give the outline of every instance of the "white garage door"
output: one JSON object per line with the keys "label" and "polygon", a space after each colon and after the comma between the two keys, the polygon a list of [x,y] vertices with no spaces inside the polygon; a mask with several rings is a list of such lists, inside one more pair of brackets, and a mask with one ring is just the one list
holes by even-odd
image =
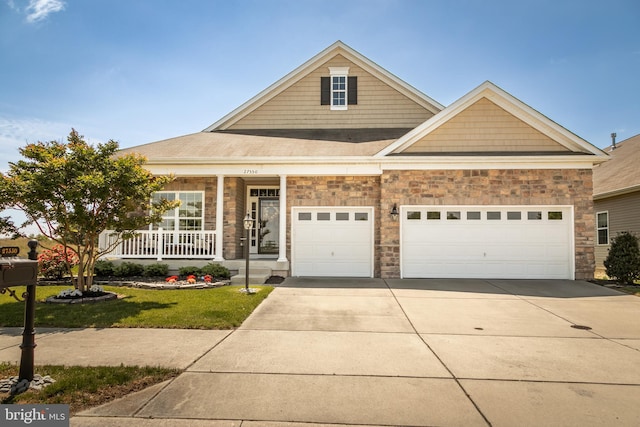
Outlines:
{"label": "white garage door", "polygon": [[335,276],[358,277],[373,277],[373,207],[316,207],[312,208],[294,207],[292,211],[292,276]]}
{"label": "white garage door", "polygon": [[573,279],[573,216],[571,207],[563,206],[402,206],[401,213],[401,275],[405,278],[545,278]]}

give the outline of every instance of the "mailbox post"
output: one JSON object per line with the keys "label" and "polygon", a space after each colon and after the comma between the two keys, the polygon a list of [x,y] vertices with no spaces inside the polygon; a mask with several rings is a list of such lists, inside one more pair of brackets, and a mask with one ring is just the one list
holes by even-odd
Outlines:
{"label": "mailbox post", "polygon": [[28,242],[30,250],[28,260],[13,258],[9,259],[7,256],[15,257],[19,252],[19,248],[9,247],[5,247],[1,248],[0,252],[3,258],[0,259],[0,289],[12,286],[28,286],[24,296],[26,302],[25,307],[23,338],[21,347],[21,358],[19,376],[19,380],[26,379],[32,382],[34,374],[34,363],[35,333],[34,326],[36,290],[38,267],[36,247],[38,243],[34,239]]}

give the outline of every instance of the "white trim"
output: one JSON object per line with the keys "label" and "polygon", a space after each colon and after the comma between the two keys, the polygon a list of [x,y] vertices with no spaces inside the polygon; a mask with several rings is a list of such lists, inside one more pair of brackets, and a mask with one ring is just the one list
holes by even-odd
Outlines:
{"label": "white trim", "polygon": [[272,177],[284,174],[289,176],[300,175],[380,175],[386,170],[459,170],[482,169],[591,169],[596,159],[591,155],[575,155],[571,156],[485,156],[471,157],[449,156],[435,156],[428,159],[428,163],[410,156],[375,159],[368,157],[345,157],[341,158],[331,157],[303,158],[259,158],[217,159],[209,162],[202,159],[187,160],[176,163],[175,159],[159,160],[146,163],[145,168],[155,175],[196,176],[209,176],[213,173],[237,177]]}
{"label": "white trim", "polygon": [[[206,210],[205,201],[205,190],[161,190],[153,193],[154,195],[160,193],[173,193],[176,197],[181,193],[190,193],[194,194],[197,193],[201,195],[201,200],[202,204],[201,211],[201,217],[199,218],[201,222],[201,226],[199,230],[184,230],[180,229],[179,221],[186,218],[180,217],[179,212],[181,205],[180,205],[173,209],[173,216],[169,216],[166,214],[170,211],[165,212],[163,216],[163,221],[166,219],[172,219],[175,221],[173,230],[165,229],[165,231],[205,231],[205,214]],[[154,230],[155,224],[149,224],[149,230]],[[189,219],[199,219],[196,217],[186,217]],[[173,200],[180,200],[178,196]]]}
{"label": "white trim", "polygon": [[[596,212],[595,216],[596,236],[596,246],[602,246],[602,247],[611,245],[610,244],[610,229],[609,212],[610,211],[607,210],[603,211]],[[602,229],[606,229],[603,227],[599,227],[598,222],[598,216],[601,214],[606,214],[607,223],[606,227],[607,233],[607,242],[603,244],[602,245],[599,241],[599,231]]]}
{"label": "white trim", "polygon": [[382,157],[397,152],[403,151],[457,115],[482,98],[487,98],[521,120],[573,152],[585,152],[596,156],[595,162],[597,163],[608,160],[609,156],[601,150],[559,125],[489,81],[482,84],[468,93],[440,112],[412,130],[376,154],[375,157]]}
{"label": "white trim", "polygon": [[223,230],[224,218],[224,175],[218,175],[217,178],[216,210],[216,227],[215,254],[214,261],[224,261],[223,250],[224,246],[223,242],[224,236]]}
{"label": "white trim", "polygon": [[375,264],[375,208],[372,206],[293,206],[291,209],[291,258],[291,275],[296,277],[295,243],[296,239],[295,216],[298,211],[324,209],[328,210],[359,211],[365,211],[370,214],[369,225],[369,229],[371,238],[370,257],[370,278],[374,278]]}
{"label": "white trim", "polygon": [[288,262],[286,255],[287,243],[286,233],[287,227],[287,175],[280,175],[280,187],[279,191],[280,203],[279,237],[279,256],[276,262]]}
{"label": "white trim", "polygon": [[327,67],[329,68],[329,72],[331,76],[348,76],[350,67]]}
{"label": "white trim", "polygon": [[368,59],[342,42],[338,41],[301,65],[231,112],[205,129],[204,132],[209,132],[215,130],[225,130],[244,117],[306,76],[336,55],[342,55],[347,59],[384,82],[426,109],[435,114],[445,107]]}

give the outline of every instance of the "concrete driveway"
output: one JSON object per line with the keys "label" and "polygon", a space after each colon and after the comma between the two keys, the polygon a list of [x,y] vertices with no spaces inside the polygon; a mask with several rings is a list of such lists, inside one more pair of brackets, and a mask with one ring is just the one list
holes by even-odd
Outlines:
{"label": "concrete driveway", "polygon": [[[290,278],[277,288],[236,332],[223,334],[176,379],[72,418],[72,426],[128,426],[133,422],[141,426],[297,426],[304,422],[319,425],[484,426],[543,426],[640,425],[640,299],[584,282],[540,280],[463,280],[301,279]],[[155,350],[162,353],[161,342]]]}

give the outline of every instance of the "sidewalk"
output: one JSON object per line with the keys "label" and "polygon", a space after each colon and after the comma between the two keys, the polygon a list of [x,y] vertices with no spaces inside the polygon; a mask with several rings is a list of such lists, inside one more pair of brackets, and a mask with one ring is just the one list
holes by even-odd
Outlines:
{"label": "sidewalk", "polygon": [[[227,336],[232,331],[160,329],[107,328],[66,329],[36,328],[35,365],[46,364],[92,366],[146,365],[185,369]],[[0,361],[19,363],[21,352],[19,346],[22,341],[22,328],[0,328]]]}

